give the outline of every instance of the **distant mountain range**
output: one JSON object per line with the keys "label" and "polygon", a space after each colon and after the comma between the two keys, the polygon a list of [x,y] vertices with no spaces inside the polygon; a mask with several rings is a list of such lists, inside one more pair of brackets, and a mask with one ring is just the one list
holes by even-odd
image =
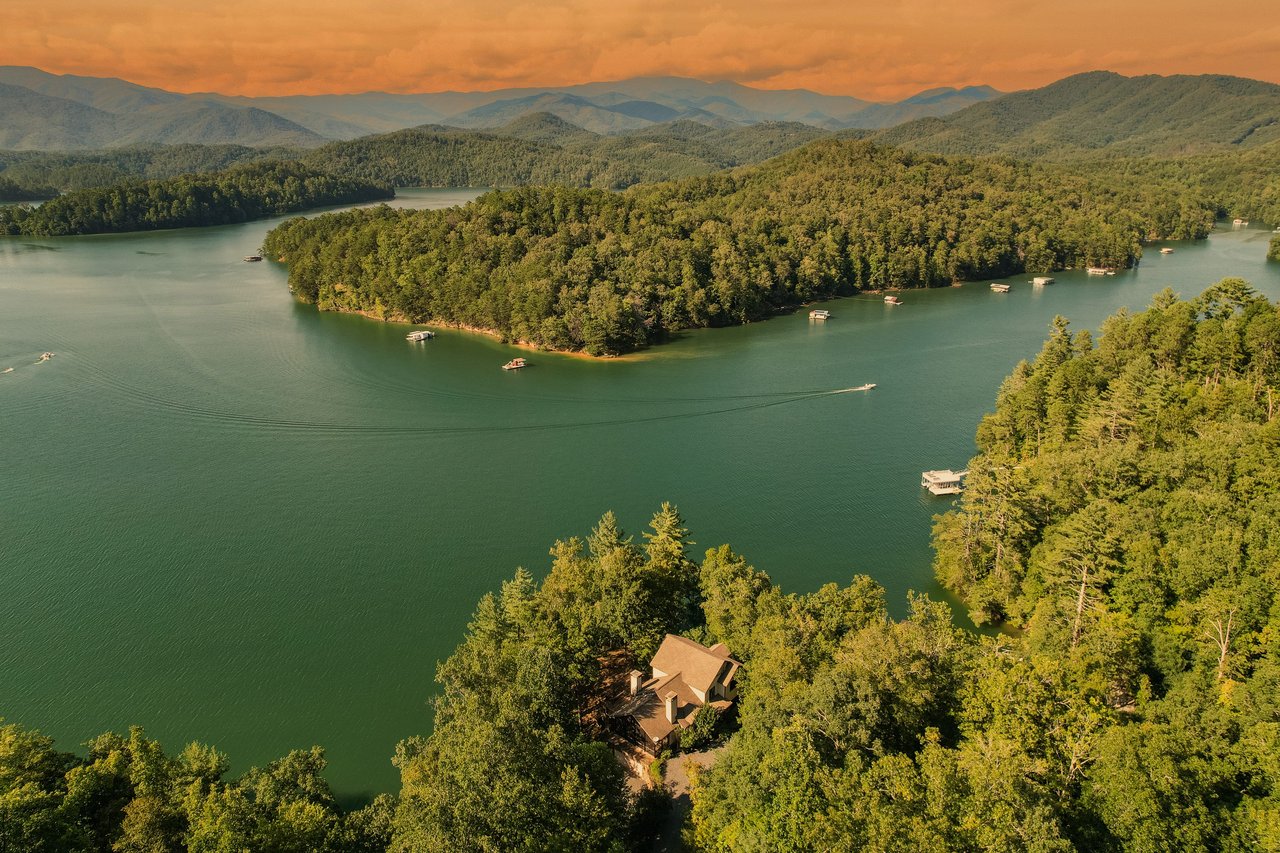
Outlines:
{"label": "distant mountain range", "polygon": [[[767,91],[732,83],[656,77],[555,88],[403,95],[380,93],[262,98],[178,94],[114,79],[55,75],[28,67],[0,67],[0,151],[78,151],[153,144],[232,144],[256,148],[319,148],[340,161],[386,158],[369,172],[390,179],[417,175],[424,180],[467,178],[472,183],[556,181],[609,187],[690,175],[757,161],[831,132],[868,138],[878,143],[941,154],[997,155],[1028,159],[1069,159],[1098,154],[1167,156],[1252,149],[1280,142],[1280,85],[1221,75],[1128,77],[1101,71],[1075,75],[1038,89],[1004,95],[989,87],[932,89],[891,105],[801,90]],[[460,168],[443,167],[464,148],[476,158]],[[503,168],[503,158],[518,152],[520,159]],[[439,151],[411,151],[413,145],[435,146]],[[332,146],[359,139],[356,147]]]}
{"label": "distant mountain range", "polygon": [[472,129],[498,128],[529,114],[550,114],[595,134],[617,134],[678,121],[690,121],[713,127],[729,128],[769,122],[795,122],[827,130],[854,128],[876,129],[927,116],[941,116],[1001,95],[989,86],[934,89],[896,103],[884,104],[802,90],[761,90],[730,82],[709,83],[678,77],[655,77],[557,87],[403,95],[383,93],[249,98],[206,93],[186,95],[138,85],[120,79],[51,74],[31,67],[2,66],[0,76],[0,148],[15,150],[92,149],[142,143],[228,143],[256,146],[310,146],[429,124]]}

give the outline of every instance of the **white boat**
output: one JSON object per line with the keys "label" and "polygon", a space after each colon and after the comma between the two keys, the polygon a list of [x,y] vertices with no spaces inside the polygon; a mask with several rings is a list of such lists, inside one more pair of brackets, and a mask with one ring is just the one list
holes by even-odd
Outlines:
{"label": "white boat", "polygon": [[1233,219],[1233,226],[1246,226],[1249,224],[1248,221],[1240,218]]}
{"label": "white boat", "polygon": [[904,303],[900,300],[897,296],[893,295],[888,295],[884,297],[884,302],[889,305],[900,305]]}
{"label": "white boat", "polygon": [[831,313],[827,310],[819,309],[814,309],[809,314],[809,318],[813,320],[824,320],[829,319]]}
{"label": "white boat", "polygon": [[502,369],[507,370],[513,370],[523,368],[528,366],[528,364],[524,358],[517,358],[513,359],[502,366]]}
{"label": "white boat", "polygon": [[1175,249],[1168,247],[1164,247],[1160,249],[1160,253],[1164,255],[1168,255],[1173,253]]}
{"label": "white boat", "polygon": [[14,368],[10,367],[0,371],[0,375],[11,373],[14,371]]}
{"label": "white boat", "polygon": [[419,342],[434,338],[435,334],[433,331],[427,330],[416,330],[406,335],[406,340],[413,342]]}
{"label": "white boat", "polygon": [[1008,293],[1011,289],[1010,285],[999,283],[991,283],[990,288],[993,292],[1000,293]]}
{"label": "white boat", "polygon": [[962,480],[968,474],[967,470],[957,472],[947,469],[922,472],[921,488],[926,488],[932,494],[940,496],[958,494],[963,490]]}
{"label": "white boat", "polygon": [[849,389],[849,390],[854,391],[868,391],[873,389],[878,386],[874,383],[868,383],[866,384]]}
{"label": "white boat", "polygon": [[1088,275],[1114,275],[1115,273],[1114,269],[1103,267],[1087,267],[1086,271]]}
{"label": "white boat", "polygon": [[55,354],[52,352],[43,352],[39,358],[36,363],[37,364],[50,360]]}
{"label": "white boat", "polygon": [[1041,286],[1054,283],[1055,279],[1049,276],[1038,276],[1033,278],[1032,282],[1034,285]]}

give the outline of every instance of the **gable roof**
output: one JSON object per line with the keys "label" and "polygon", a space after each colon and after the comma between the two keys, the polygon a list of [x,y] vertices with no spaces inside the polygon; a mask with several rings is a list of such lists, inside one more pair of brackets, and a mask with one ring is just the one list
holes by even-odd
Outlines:
{"label": "gable roof", "polygon": [[729,656],[728,648],[721,643],[708,648],[692,640],[672,634],[667,634],[651,662],[653,669],[669,675],[679,674],[687,685],[705,695],[714,683],[729,683],[740,664]]}
{"label": "gable roof", "polygon": [[[656,743],[676,728],[688,726],[701,703],[678,673],[650,680],[613,713],[618,716],[631,716],[650,740]],[[666,719],[665,699],[668,693],[675,693],[677,697],[676,723],[672,723]]]}

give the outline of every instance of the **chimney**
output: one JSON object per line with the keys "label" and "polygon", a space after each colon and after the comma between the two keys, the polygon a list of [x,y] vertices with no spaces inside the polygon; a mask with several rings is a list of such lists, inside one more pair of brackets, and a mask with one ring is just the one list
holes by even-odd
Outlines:
{"label": "chimney", "polygon": [[678,695],[674,692],[669,692],[665,698],[665,704],[666,718],[669,723],[674,725],[677,721]]}
{"label": "chimney", "polygon": [[630,687],[630,695],[634,696],[637,694],[641,684],[643,675],[641,671],[637,670],[632,670],[630,673],[630,679],[629,683]]}

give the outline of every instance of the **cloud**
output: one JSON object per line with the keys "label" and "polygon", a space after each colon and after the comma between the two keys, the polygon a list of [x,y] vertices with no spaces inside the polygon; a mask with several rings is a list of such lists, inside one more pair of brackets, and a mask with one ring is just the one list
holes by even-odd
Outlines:
{"label": "cloud", "polygon": [[1229,73],[1280,81],[1280,31],[1265,4],[1237,4],[1230,15],[1206,15],[1199,0],[1081,0],[1057,4],[980,0],[962,4],[923,0],[742,0],[698,5],[682,0],[412,0],[273,0],[222,0],[217,4],[180,0],[159,4],[134,0],[46,0],[16,5],[5,16],[6,61],[63,73],[114,76],[174,90],[269,95],[379,90],[408,92],[552,85],[644,75],[671,75],[730,80],[772,88],[800,88],[879,99],[899,98],[935,86],[986,83],[1008,90],[1038,86],[1075,72],[1104,67],[1127,73]]}

